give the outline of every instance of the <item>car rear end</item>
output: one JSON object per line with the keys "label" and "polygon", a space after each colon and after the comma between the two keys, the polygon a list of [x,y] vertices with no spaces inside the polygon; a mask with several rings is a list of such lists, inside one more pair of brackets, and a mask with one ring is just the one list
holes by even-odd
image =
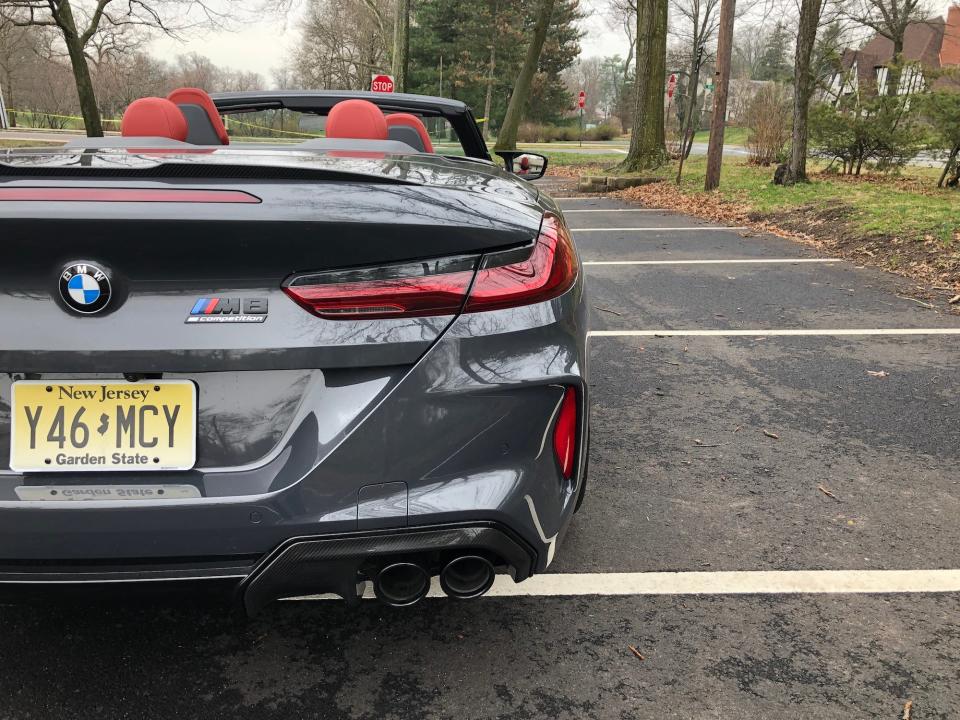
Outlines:
{"label": "car rear end", "polygon": [[96,161],[98,172],[0,170],[0,216],[8,265],[0,306],[0,587],[15,590],[186,584],[214,585],[239,598],[251,613],[275,598],[328,591],[353,600],[365,581],[373,581],[379,597],[398,606],[417,601],[435,575],[449,595],[469,598],[488,589],[493,571],[508,572],[518,581],[548,567],[582,487],[586,432],[585,311],[580,264],[561,218],[548,212],[514,181],[491,174],[480,185],[459,182],[477,177],[454,171],[429,183],[397,181],[389,175],[350,178],[230,170],[198,179],[189,172],[110,171],[110,157]]}

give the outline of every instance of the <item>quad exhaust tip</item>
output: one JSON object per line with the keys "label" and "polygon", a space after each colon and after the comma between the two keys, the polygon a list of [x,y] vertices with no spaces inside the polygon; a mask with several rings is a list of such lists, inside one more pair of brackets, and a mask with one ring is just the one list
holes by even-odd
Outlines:
{"label": "quad exhaust tip", "polygon": [[461,599],[469,599],[478,597],[486,593],[491,587],[495,578],[495,569],[491,562],[484,557],[473,555],[464,555],[450,561],[442,570],[440,576],[440,583],[443,590],[449,597]]}
{"label": "quad exhaust tip", "polygon": [[426,596],[430,588],[430,574],[425,568],[415,563],[407,562],[398,562],[386,566],[381,569],[374,579],[374,591],[377,598],[385,604],[396,607],[403,607],[413,605]]}

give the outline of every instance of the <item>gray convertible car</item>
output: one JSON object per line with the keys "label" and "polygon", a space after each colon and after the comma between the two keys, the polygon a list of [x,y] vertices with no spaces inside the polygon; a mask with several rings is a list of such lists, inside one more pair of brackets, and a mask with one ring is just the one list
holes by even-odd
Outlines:
{"label": "gray convertible car", "polygon": [[[500,572],[520,581],[548,568],[584,494],[588,451],[587,316],[582,267],[559,208],[531,182],[545,172],[545,157],[514,151],[492,161],[469,108],[452,100],[410,95],[322,92],[211,95],[186,87],[166,97],[134,101],[123,118],[122,136],[72,141],[62,148],[0,151],[0,227],[6,267],[0,291],[0,589],[4,597],[48,597],[89,590],[204,589],[226,594],[252,613],[275,599],[329,592],[356,603],[369,585],[381,601],[398,606],[416,603],[436,584],[451,598],[484,595]],[[262,132],[267,118],[298,122],[291,144],[230,143],[231,135]]]}

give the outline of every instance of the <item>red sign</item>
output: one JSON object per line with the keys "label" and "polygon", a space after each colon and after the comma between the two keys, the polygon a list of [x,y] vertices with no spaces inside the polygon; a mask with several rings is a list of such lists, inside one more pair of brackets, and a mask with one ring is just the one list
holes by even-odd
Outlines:
{"label": "red sign", "polygon": [[394,80],[392,76],[383,74],[376,74],[372,76],[371,91],[378,92],[390,93],[394,92]]}
{"label": "red sign", "polygon": [[585,104],[585,96],[586,98],[585,92],[581,90],[579,93],[578,100],[578,107],[580,108],[584,108]]}
{"label": "red sign", "polygon": [[672,74],[669,76],[667,92],[668,98],[672,98],[677,84],[677,78],[675,74]]}

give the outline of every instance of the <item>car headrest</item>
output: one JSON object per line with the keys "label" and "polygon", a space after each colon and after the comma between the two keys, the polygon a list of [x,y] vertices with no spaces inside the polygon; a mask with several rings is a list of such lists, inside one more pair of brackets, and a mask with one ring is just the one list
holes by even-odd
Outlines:
{"label": "car headrest", "polygon": [[[390,138],[405,142],[424,152],[430,153],[434,152],[431,140],[424,124],[417,116],[407,113],[395,113],[386,116],[386,121]],[[412,130],[419,141],[414,141],[413,136],[406,129]]]}
{"label": "car headrest", "polygon": [[382,140],[388,140],[388,130],[386,121],[383,114],[377,106],[369,101],[358,99],[351,99],[336,103],[331,109],[328,115],[326,125],[326,136],[330,138],[344,138]]}
{"label": "car headrest", "polygon": [[218,144],[229,145],[229,137],[216,107],[209,95],[203,89],[186,87],[174,90],[166,98],[178,106],[187,118],[188,126],[188,142],[195,144],[211,145]]}
{"label": "car headrest", "polygon": [[127,108],[121,120],[121,135],[125,137],[163,137],[181,141],[185,141],[188,134],[188,128],[186,120],[183,114],[174,103],[164,98],[148,97],[133,101]]}

